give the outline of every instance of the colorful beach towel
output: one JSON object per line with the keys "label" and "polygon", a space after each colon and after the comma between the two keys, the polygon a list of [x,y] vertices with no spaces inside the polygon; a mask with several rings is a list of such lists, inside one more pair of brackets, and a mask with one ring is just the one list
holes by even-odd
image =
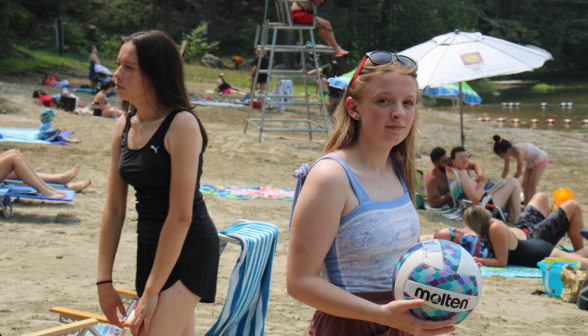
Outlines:
{"label": "colorful beach towel", "polygon": [[200,188],[201,192],[209,194],[215,194],[222,198],[237,199],[262,199],[285,200],[292,200],[294,195],[294,191],[287,189],[275,189],[271,186],[262,187],[248,186],[244,187],[232,186],[217,186],[202,184]]}
{"label": "colorful beach towel", "polygon": [[538,268],[532,268],[528,267],[516,266],[507,265],[506,267],[494,267],[484,266],[480,267],[481,272],[483,277],[486,277],[495,275],[512,278],[516,277],[529,278],[542,278],[541,270]]}
{"label": "colorful beach towel", "polygon": [[[32,129],[10,128],[0,128],[0,142],[18,142],[29,143],[50,144],[65,145],[68,143],[64,141],[59,141],[51,142],[37,139],[36,135],[39,133],[39,129]],[[68,137],[75,132],[69,131],[64,131],[60,133],[63,137]]]}

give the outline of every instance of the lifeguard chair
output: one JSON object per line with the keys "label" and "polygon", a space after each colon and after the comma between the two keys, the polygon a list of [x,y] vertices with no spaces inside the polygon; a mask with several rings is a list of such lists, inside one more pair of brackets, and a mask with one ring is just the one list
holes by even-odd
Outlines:
{"label": "lifeguard chair", "polygon": [[[266,0],[265,8],[264,21],[261,27],[261,39],[260,35],[260,25],[257,29],[254,47],[260,50],[260,55],[257,66],[257,71],[253,81],[253,90],[244,129],[245,134],[249,123],[260,131],[258,141],[260,142],[264,131],[308,132],[312,141],[312,132],[329,132],[327,111],[324,99],[321,93],[319,102],[310,102],[308,91],[308,79],[316,79],[321,82],[320,68],[318,62],[318,55],[322,53],[334,53],[334,48],[323,45],[316,45],[314,38],[313,31],[316,27],[316,9],[312,25],[303,25],[293,24],[290,7],[293,0],[275,0],[276,10],[278,22],[270,22],[267,18],[268,1]],[[291,95],[269,95],[269,81],[273,79],[304,78],[305,96]],[[307,115],[305,119],[268,118],[266,115],[267,107],[277,105],[307,106]],[[303,74],[298,70],[289,70],[273,69],[274,54],[279,52],[286,53],[300,53],[304,72]],[[267,74],[268,82],[264,93],[257,96],[261,101],[261,118],[252,118],[251,113],[253,108],[254,94],[259,74]],[[276,45],[278,30],[294,30],[299,32],[299,45]],[[322,113],[324,120],[324,125],[311,119],[311,106],[322,106]],[[306,75],[307,71],[313,69],[306,69],[305,53],[309,53],[313,58],[316,75]],[[275,123],[306,123],[306,127],[294,127],[290,128],[284,127],[266,127],[266,123]],[[260,70],[262,56],[268,51],[270,52],[268,69]],[[277,102],[267,101],[268,97],[278,98],[305,99],[305,101]],[[310,44],[305,44],[303,38],[303,31],[310,31]],[[271,44],[267,43],[270,28],[274,30]],[[307,0],[300,0],[299,2],[310,2]]]}

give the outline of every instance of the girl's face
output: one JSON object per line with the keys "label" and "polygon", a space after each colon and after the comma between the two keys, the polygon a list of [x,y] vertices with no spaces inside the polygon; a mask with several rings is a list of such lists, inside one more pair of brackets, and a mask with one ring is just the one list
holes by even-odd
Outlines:
{"label": "girl's face", "polygon": [[455,167],[462,170],[466,169],[469,165],[469,159],[467,153],[468,152],[459,152],[455,154],[455,159],[451,160],[454,167]]}
{"label": "girl's face", "polygon": [[147,79],[143,76],[139,66],[138,56],[136,48],[133,43],[130,41],[123,44],[120,50],[117,60],[118,67],[113,76],[115,80],[115,88],[120,98],[124,100],[132,102],[136,105],[140,101],[145,99],[151,88]]}
{"label": "girl's face", "polygon": [[[391,71],[373,78],[362,98],[357,101],[350,97],[347,100],[347,109],[352,118],[360,122],[360,136],[365,137],[372,143],[378,146],[383,145],[387,147],[393,147],[402,142],[409,134],[415,118],[417,97],[418,93],[414,79],[410,76]],[[354,117],[359,115],[359,119]]]}

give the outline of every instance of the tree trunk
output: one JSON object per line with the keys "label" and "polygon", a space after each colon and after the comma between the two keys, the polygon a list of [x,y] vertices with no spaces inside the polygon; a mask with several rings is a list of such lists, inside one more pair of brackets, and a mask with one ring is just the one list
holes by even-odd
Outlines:
{"label": "tree trunk", "polygon": [[351,27],[353,30],[354,31],[356,27],[357,23],[357,13],[359,5],[359,0],[352,0],[351,13],[352,13],[351,18]]}
{"label": "tree trunk", "polygon": [[334,10],[334,0],[326,0],[326,16],[328,19],[332,19],[333,18]]}
{"label": "tree trunk", "polygon": [[216,25],[217,7],[217,1],[206,1],[208,9],[208,16],[207,16],[209,20],[208,31],[208,35],[209,43],[212,43],[216,41],[217,29]]}
{"label": "tree trunk", "polygon": [[152,0],[152,29],[157,29],[157,0]]}
{"label": "tree trunk", "polygon": [[171,5],[171,0],[167,0],[166,2],[165,11],[165,31],[168,32],[169,32],[170,9]]}
{"label": "tree trunk", "polygon": [[515,0],[511,0],[511,7],[510,16],[510,20],[514,20],[515,12]]}
{"label": "tree trunk", "polygon": [[184,32],[185,34],[189,34],[189,24],[191,13],[191,8],[192,6],[190,2],[188,1],[185,3],[187,4],[185,21],[184,28]]}
{"label": "tree trunk", "polygon": [[3,17],[3,21],[5,24],[4,28],[5,34],[8,34],[9,30],[9,22],[10,4],[10,0],[4,0],[3,3],[3,13],[4,13]]}

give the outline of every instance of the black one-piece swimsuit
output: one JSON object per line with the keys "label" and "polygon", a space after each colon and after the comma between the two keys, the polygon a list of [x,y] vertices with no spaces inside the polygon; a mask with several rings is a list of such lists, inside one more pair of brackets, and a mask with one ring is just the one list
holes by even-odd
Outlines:
{"label": "black one-piece swimsuit", "polygon": [[[143,148],[133,150],[128,148],[127,141],[130,124],[128,120],[123,131],[121,141],[121,155],[119,163],[119,171],[121,178],[136,190],[136,208],[138,215],[138,240],[136,286],[138,295],[142,296],[155,259],[161,230],[166,220],[169,210],[171,175],[171,157],[164,145],[165,136],[174,118],[180,112],[172,112],[166,117],[152,137]],[[163,291],[171,287],[179,280],[193,293],[201,298],[201,302],[207,303],[214,302],[215,298],[219,256],[219,244],[217,231],[207,211],[202,194],[199,189],[203,163],[203,153],[200,153],[196,186],[192,214],[192,221],[180,255],[168,279],[162,289]]]}

